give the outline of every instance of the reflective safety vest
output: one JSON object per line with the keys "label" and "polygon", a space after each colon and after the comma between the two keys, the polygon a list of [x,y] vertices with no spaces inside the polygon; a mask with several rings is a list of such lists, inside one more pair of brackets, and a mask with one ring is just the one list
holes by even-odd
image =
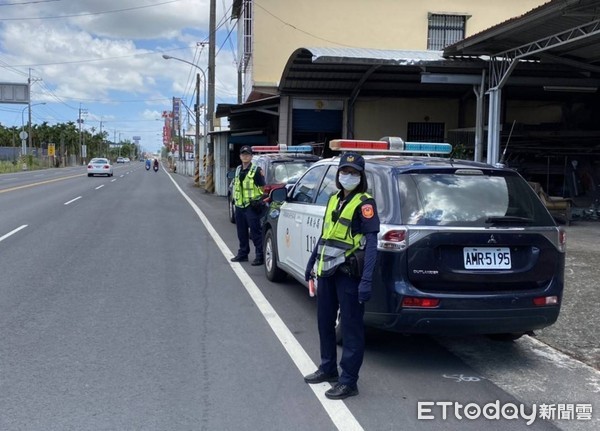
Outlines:
{"label": "reflective safety vest", "polygon": [[258,168],[256,165],[252,164],[248,172],[243,181],[240,180],[241,165],[237,167],[235,175],[233,188],[235,207],[245,208],[249,206],[251,201],[258,199],[262,196],[263,192],[262,187],[255,186],[254,177]]}
{"label": "reflective safety vest", "polygon": [[344,207],[337,221],[333,222],[332,216],[339,204],[339,194],[335,194],[329,199],[324,219],[323,233],[318,244],[318,253],[319,258],[317,268],[317,275],[320,277],[326,277],[332,275],[340,264],[345,262],[347,256],[349,256],[361,246],[361,241],[364,235],[359,233],[352,235],[351,228],[352,219],[356,209],[366,200],[372,197],[366,193],[359,193],[354,195],[350,201]]}

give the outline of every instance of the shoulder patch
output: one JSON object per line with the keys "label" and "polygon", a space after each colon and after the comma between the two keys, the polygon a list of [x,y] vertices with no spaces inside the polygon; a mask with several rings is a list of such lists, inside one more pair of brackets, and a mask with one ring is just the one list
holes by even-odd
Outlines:
{"label": "shoulder patch", "polygon": [[374,215],[374,210],[373,205],[369,204],[366,204],[361,207],[361,210],[363,217],[369,219],[373,217]]}

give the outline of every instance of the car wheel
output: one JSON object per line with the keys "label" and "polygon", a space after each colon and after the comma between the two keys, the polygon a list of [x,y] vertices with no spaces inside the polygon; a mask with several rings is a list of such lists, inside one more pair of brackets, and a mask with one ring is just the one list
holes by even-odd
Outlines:
{"label": "car wheel", "polygon": [[505,342],[511,342],[516,340],[526,334],[524,333],[499,333],[495,334],[487,334],[487,337],[491,339],[491,340]]}
{"label": "car wheel", "polygon": [[235,206],[230,196],[228,196],[228,209],[229,221],[234,224],[236,223],[235,218]]}
{"label": "car wheel", "polygon": [[271,229],[266,232],[264,243],[265,251],[264,250],[265,258],[265,271],[267,279],[271,281],[276,282],[283,281],[286,277],[286,273],[277,266],[277,258],[274,240],[273,236],[273,232]]}

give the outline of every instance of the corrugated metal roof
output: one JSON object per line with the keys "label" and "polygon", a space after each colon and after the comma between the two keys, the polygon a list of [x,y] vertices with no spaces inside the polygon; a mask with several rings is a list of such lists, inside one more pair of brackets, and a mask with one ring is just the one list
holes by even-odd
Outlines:
{"label": "corrugated metal roof", "polygon": [[[513,18],[447,47],[444,51],[444,56],[487,55],[492,56],[557,35],[568,30],[583,26],[580,30],[576,30],[571,34],[564,35],[543,45],[547,46],[544,52],[534,53],[526,58],[553,63],[569,63],[578,62],[592,66],[596,65],[600,66],[600,34],[593,34],[593,29],[600,26],[600,0],[552,0],[519,17]],[[564,41],[559,45],[558,40]],[[575,35],[578,39],[574,40]]]}
{"label": "corrugated metal roof", "polygon": [[403,50],[384,50],[361,48],[338,48],[316,47],[310,47],[306,50],[311,51],[313,63],[334,63],[357,64],[379,64],[402,65],[415,65],[432,62],[449,61],[443,57],[442,51],[425,51]]}
{"label": "corrugated metal roof", "polygon": [[420,83],[421,73],[425,71],[436,71],[452,69],[457,73],[480,73],[481,69],[487,67],[484,61],[477,59],[460,60],[443,58],[441,51],[376,50],[378,49],[313,47],[297,49],[290,57],[283,72],[278,91],[285,93],[312,93],[348,96],[359,90],[362,96],[381,96],[392,97],[396,95],[425,95],[434,88],[439,93],[457,94],[471,87],[449,86],[438,86]]}

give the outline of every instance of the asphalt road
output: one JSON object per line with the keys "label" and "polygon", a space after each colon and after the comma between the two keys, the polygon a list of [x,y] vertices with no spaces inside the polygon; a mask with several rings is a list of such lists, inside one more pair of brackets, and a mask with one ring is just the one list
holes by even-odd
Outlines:
{"label": "asphalt road", "polygon": [[[401,430],[521,430],[596,430],[600,425],[600,372],[529,337],[514,343],[494,343],[479,337],[461,339],[370,333],[359,386],[362,394],[343,402],[324,399],[326,384],[311,388],[302,381],[302,374],[313,371],[319,357],[315,317],[315,302],[301,285],[293,281],[277,284],[266,281],[262,268],[230,263],[228,259],[237,248],[234,226],[228,222],[226,200],[193,187],[189,177],[144,171],[142,163],[116,167],[114,178],[87,178],[82,168],[0,176],[0,430],[330,430],[334,429]],[[590,403],[594,409],[590,420],[536,420],[528,427],[523,419],[459,419],[452,413],[445,421],[437,407],[434,420],[418,419],[418,402],[441,401],[486,403],[495,401],[523,405],[528,412],[534,403]]]}

